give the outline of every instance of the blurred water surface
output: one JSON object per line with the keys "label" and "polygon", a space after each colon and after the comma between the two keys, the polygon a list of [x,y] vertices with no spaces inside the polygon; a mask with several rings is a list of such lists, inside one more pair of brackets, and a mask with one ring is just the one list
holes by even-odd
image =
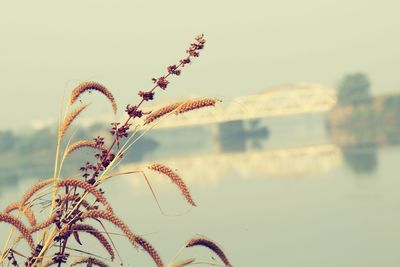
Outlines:
{"label": "blurred water surface", "polygon": [[[154,161],[164,163],[177,171],[187,183],[198,206],[190,209],[175,186],[165,177],[145,171],[163,210],[159,209],[141,173],[109,179],[102,187],[118,215],[124,219],[136,233],[143,235],[152,242],[166,262],[172,258],[182,245],[195,234],[201,234],[216,240],[225,250],[235,266],[349,266],[398,266],[400,262],[397,250],[400,244],[400,232],[398,226],[400,222],[400,181],[397,174],[400,156],[400,95],[370,96],[368,79],[362,74],[347,75],[337,92],[321,86],[303,83],[273,88],[256,95],[239,98],[225,107],[206,110],[191,117],[186,115],[167,119],[163,127],[149,132],[140,139],[125,156],[117,171],[144,170],[143,166]],[[51,177],[56,133],[53,128],[44,128],[24,135],[17,135],[9,131],[0,132],[0,208],[19,199],[26,189],[40,179]],[[125,266],[140,266],[150,264],[146,254],[136,252],[114,227],[108,226]],[[82,150],[67,158],[62,176],[80,175],[78,169],[87,161],[93,161],[93,152]],[[107,128],[102,124],[95,124],[89,127],[79,126],[75,139],[92,138],[99,135],[107,136]],[[180,258],[195,256],[201,262],[219,264],[213,253],[200,248],[184,250]],[[93,245],[87,250],[96,253],[102,253],[93,241],[85,237],[82,242]],[[7,229],[2,225],[0,239],[7,239]],[[41,210],[48,204],[45,200],[34,208]],[[79,252],[71,251],[71,257],[79,256]],[[38,215],[44,219],[47,212]]]}
{"label": "blurred water surface", "polygon": [[[327,114],[307,114],[287,117],[227,122],[209,126],[156,130],[146,135],[151,142],[133,148],[121,170],[128,170],[151,161],[163,162],[178,170],[189,186],[198,207],[190,209],[174,186],[163,177],[153,174],[148,175],[166,215],[160,212],[141,174],[112,179],[103,186],[107,197],[114,206],[117,214],[126,220],[135,232],[142,234],[153,243],[165,260],[171,259],[188,238],[198,233],[214,239],[223,247],[235,266],[333,266],[399,266],[400,260],[397,249],[400,245],[400,196],[400,180],[397,174],[400,155],[400,147],[395,139],[383,141],[372,134],[369,139],[342,138],[344,134],[352,137],[353,132],[349,131],[341,134],[339,139],[327,122]],[[39,168],[30,166],[25,172],[2,174],[0,193],[0,209],[19,198],[29,186],[42,177]],[[123,237],[117,235],[113,236],[126,266],[139,266],[151,264],[147,256],[132,249]],[[204,262],[218,263],[214,255],[204,250],[195,248],[184,252],[181,258],[196,256]],[[363,132],[379,131],[370,125]],[[93,244],[91,238],[83,238],[84,243]],[[152,144],[152,149],[146,149],[146,145]],[[140,157],[131,156],[142,152]],[[110,226],[113,233],[118,231]],[[83,156],[91,155],[84,151]],[[354,142],[343,142],[350,139]]]}

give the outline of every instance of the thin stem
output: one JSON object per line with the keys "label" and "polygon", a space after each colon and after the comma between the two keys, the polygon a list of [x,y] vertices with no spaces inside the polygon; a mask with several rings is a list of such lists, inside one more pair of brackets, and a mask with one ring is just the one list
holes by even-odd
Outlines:
{"label": "thin stem", "polygon": [[[109,154],[114,147],[117,142],[118,138],[118,133],[115,133],[115,137],[114,139],[102,160],[100,160],[100,164],[95,169],[91,178],[94,179],[95,179],[97,171],[98,173],[100,169],[100,168],[107,158]],[[136,115],[132,115],[134,116],[129,116],[125,122],[122,127],[127,127],[130,121],[136,118]],[[136,106],[138,110],[145,100],[142,98],[138,103],[137,105]],[[149,91],[152,93],[160,86],[157,84],[153,86],[153,88]],[[181,68],[181,67],[183,64],[184,63],[180,63],[177,65],[177,69]],[[167,78],[171,75],[171,74],[172,73],[169,73],[165,76],[162,77]]]}

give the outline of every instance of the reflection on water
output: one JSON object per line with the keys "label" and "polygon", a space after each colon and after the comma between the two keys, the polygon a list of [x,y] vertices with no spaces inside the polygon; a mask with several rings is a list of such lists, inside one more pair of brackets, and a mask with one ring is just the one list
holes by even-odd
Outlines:
{"label": "reflection on water", "polygon": [[[251,149],[240,152],[228,152],[213,154],[197,155],[188,155],[180,157],[175,157],[168,159],[164,159],[162,162],[177,169],[184,174],[195,184],[212,185],[217,184],[218,180],[225,176],[236,172],[246,179],[256,176],[284,178],[292,178],[319,175],[330,171],[339,165],[342,160],[342,154],[339,148],[334,145],[326,144],[328,145],[320,145],[304,146],[282,149]],[[135,164],[124,164],[120,171],[127,171],[140,168]],[[205,168],[205,166],[212,166],[212,168]]]}
{"label": "reflection on water", "polygon": [[357,173],[364,174],[373,173],[378,166],[378,153],[376,147],[363,147],[361,148],[347,148],[343,149],[343,153],[345,161],[347,165],[352,170]]}
{"label": "reflection on water", "polygon": [[[400,244],[400,233],[397,228],[400,222],[399,199],[400,181],[396,175],[400,153],[399,141],[400,127],[393,123],[381,125],[383,119],[393,121],[392,115],[380,111],[379,115],[370,115],[377,104],[370,100],[368,106],[359,106],[350,110],[346,107],[337,107],[333,113],[301,115],[278,118],[262,118],[216,123],[212,125],[155,130],[147,135],[126,156],[124,165],[120,166],[121,170],[131,169],[154,160],[165,163],[177,169],[188,183],[199,206],[187,213],[187,208],[173,186],[161,176],[153,175],[149,177],[167,215],[178,214],[183,216],[161,216],[141,175],[113,180],[106,184],[104,189],[119,214],[140,233],[149,233],[148,237],[167,260],[193,233],[201,233],[212,237],[220,242],[236,266],[364,266],[398,266],[400,262],[396,249]],[[28,185],[40,177],[47,177],[51,168],[54,145],[48,142],[54,137],[54,133],[48,130],[21,137],[8,132],[0,136],[8,141],[1,146],[0,208],[17,199]],[[91,152],[79,152],[66,165],[66,173],[74,173]],[[100,125],[96,128],[82,129],[77,133],[80,138],[97,135]],[[127,257],[130,252],[127,246],[120,245],[121,255]],[[147,259],[137,254],[138,264],[147,263]],[[381,100],[387,107],[394,105],[392,100]],[[208,254],[197,253],[206,260],[213,261]],[[42,142],[34,145],[32,140]]]}
{"label": "reflection on water", "polygon": [[250,120],[248,124],[249,125],[248,129],[245,128],[245,124],[243,120],[230,121],[223,123],[218,124],[217,128],[218,138],[218,144],[221,151],[245,151],[247,147],[247,143],[250,143],[254,149],[261,149],[262,147],[261,141],[267,138],[269,134],[267,127],[263,126],[259,127],[260,119],[256,119],[254,120]]}

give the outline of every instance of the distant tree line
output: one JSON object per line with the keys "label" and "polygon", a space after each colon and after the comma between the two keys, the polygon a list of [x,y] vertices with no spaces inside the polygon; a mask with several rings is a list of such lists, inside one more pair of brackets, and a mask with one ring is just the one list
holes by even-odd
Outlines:
{"label": "distant tree line", "polygon": [[338,87],[338,100],[340,104],[347,105],[354,105],[360,103],[364,103],[370,101],[371,99],[370,85],[371,85],[367,75],[363,73],[355,73],[353,74],[349,74],[344,77],[341,81]]}
{"label": "distant tree line", "polygon": [[[52,172],[56,150],[57,132],[52,128],[46,128],[22,134],[17,134],[10,130],[0,131],[0,185],[8,178],[15,180],[16,177],[28,175],[31,177],[40,176],[49,176]],[[124,161],[127,162],[139,161],[145,154],[154,150],[159,144],[149,137],[144,137],[135,144],[135,148],[124,156]],[[79,173],[79,167],[83,166],[88,161],[93,159],[93,152],[88,150],[83,149],[82,151],[77,151],[66,161],[65,168],[68,172],[75,173]],[[74,136],[74,141],[85,139],[91,139],[97,136],[98,133],[103,131],[105,137],[108,133],[104,130],[107,129],[105,125],[97,124],[87,128],[79,128]]]}

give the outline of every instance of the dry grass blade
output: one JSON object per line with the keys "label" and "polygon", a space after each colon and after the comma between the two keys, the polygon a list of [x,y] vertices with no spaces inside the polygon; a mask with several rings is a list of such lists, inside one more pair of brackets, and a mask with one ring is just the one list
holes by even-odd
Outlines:
{"label": "dry grass blade", "polygon": [[87,209],[90,209],[91,207],[91,206],[85,199],[77,198],[76,196],[72,195],[64,195],[59,198],[60,203],[61,202],[63,203],[60,205],[60,209],[63,209],[68,201],[72,201],[76,203],[79,203],[80,201],[80,205]]}
{"label": "dry grass blade", "polygon": [[69,105],[70,104],[71,105],[76,102],[83,93],[94,90],[99,92],[101,93],[111,102],[113,110],[116,115],[117,111],[117,105],[115,100],[111,92],[103,85],[99,83],[92,81],[89,81],[81,83],[72,91],[70,101]]}
{"label": "dry grass blade", "polygon": [[227,267],[232,267],[232,266],[229,261],[225,254],[219,246],[214,242],[206,238],[202,237],[195,237],[188,241],[186,247],[203,246],[208,248],[218,255],[218,256]]}
{"label": "dry grass blade", "polygon": [[79,115],[88,105],[89,104],[83,104],[81,105],[72,111],[71,112],[64,120],[59,130],[59,138],[61,139],[65,134],[69,127],[72,123]]}
{"label": "dry grass blade", "polygon": [[88,265],[86,266],[91,266],[96,265],[102,267],[110,267],[107,264],[95,258],[87,257],[83,257],[74,261],[70,266],[75,266],[77,265],[86,263]]}
{"label": "dry grass blade", "polygon": [[97,229],[89,225],[83,224],[75,224],[77,225],[72,225],[70,229],[68,230],[75,232],[84,232],[89,234],[96,238],[103,246],[107,251],[109,254],[111,258],[111,260],[114,260],[115,256],[114,252],[112,248],[112,247],[108,241],[104,236],[104,235],[100,233]]}
{"label": "dry grass blade", "polygon": [[193,206],[196,206],[192,198],[188,188],[184,182],[180,177],[178,174],[168,167],[162,164],[156,163],[155,163],[148,166],[148,169],[158,172],[165,175],[170,178],[172,182],[178,186],[181,191],[187,202]]}
{"label": "dry grass blade", "polygon": [[29,231],[21,221],[13,216],[10,215],[5,213],[0,213],[0,222],[4,222],[12,225],[20,232],[24,239],[26,239],[27,242],[33,253],[35,250],[35,248],[33,240],[31,235]]}
{"label": "dry grass blade", "polygon": [[22,199],[20,204],[23,205],[25,205],[30,198],[37,192],[46,186],[54,182],[55,180],[54,178],[50,178],[45,180],[44,180],[37,183],[30,188],[24,195]]}
{"label": "dry grass blade", "polygon": [[57,183],[55,187],[64,187],[71,186],[80,188],[85,190],[89,193],[96,197],[97,201],[104,205],[106,209],[107,210],[111,212],[112,212],[112,208],[104,196],[97,188],[90,184],[84,181],[73,178],[68,178]]}
{"label": "dry grass blade", "polygon": [[136,236],[123,221],[111,212],[107,211],[97,210],[91,210],[89,211],[83,212],[80,218],[82,219],[82,220],[91,218],[94,219],[103,219],[110,222],[119,228],[126,236],[129,240],[133,246],[136,246]]}
{"label": "dry grass blade", "polygon": [[171,267],[183,267],[191,264],[194,263],[195,259],[196,258],[189,258],[191,259],[187,259],[173,264],[172,265]]}
{"label": "dry grass blade", "polygon": [[40,267],[48,267],[53,265],[57,263],[55,261],[51,259],[52,260],[49,260],[41,264]]}
{"label": "dry grass blade", "polygon": [[8,214],[15,210],[19,210],[21,208],[24,214],[28,220],[31,226],[37,225],[36,224],[36,218],[33,212],[28,206],[22,207],[20,206],[20,202],[14,202],[5,208],[4,213],[6,213]]}
{"label": "dry grass blade", "polygon": [[146,241],[146,240],[139,236],[136,236],[135,239],[136,242],[150,255],[158,267],[163,267],[164,265],[159,255],[152,245]]}
{"label": "dry grass blade", "polygon": [[98,146],[96,142],[93,140],[81,140],[79,141],[78,141],[69,146],[65,153],[65,157],[67,157],[72,153],[77,150],[83,148],[90,148],[98,150],[101,152],[106,150],[106,148]]}

